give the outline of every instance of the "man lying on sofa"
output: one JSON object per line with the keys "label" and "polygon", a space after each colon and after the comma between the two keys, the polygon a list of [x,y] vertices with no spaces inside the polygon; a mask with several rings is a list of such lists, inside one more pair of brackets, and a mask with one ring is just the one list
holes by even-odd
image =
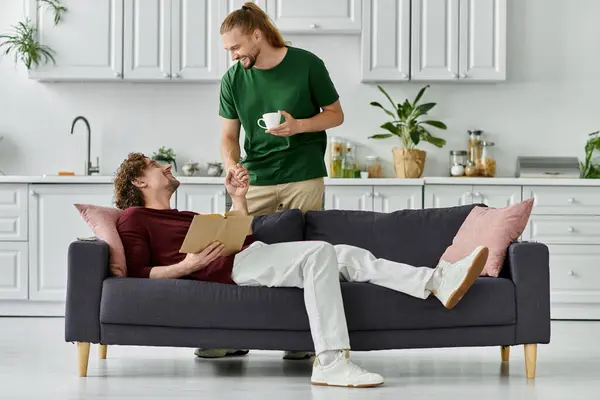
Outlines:
{"label": "man lying on sofa", "polygon": [[[282,243],[267,245],[248,236],[241,251],[233,256],[222,256],[223,246],[215,242],[200,253],[184,254],[179,251],[195,213],[170,208],[170,199],[180,183],[172,174],[170,166],[163,166],[139,153],[131,153],[119,168],[115,180],[116,206],[124,211],[118,221],[117,228],[124,246],[129,276],[157,279],[187,278],[226,284],[277,287],[296,287],[304,289],[305,304],[316,354],[311,380],[316,385],[363,387],[377,386],[383,383],[383,376],[361,369],[349,359],[349,338],[341,294],[340,279],[356,282],[366,282],[386,287],[424,300],[433,293],[448,310],[456,305],[481,273],[488,256],[488,248],[481,246],[475,247],[470,255],[455,263],[440,262],[436,268],[417,267],[378,258],[366,250],[348,245],[336,245],[315,241]],[[247,212],[246,199],[249,178],[248,171],[239,165],[228,172],[225,185],[232,199],[232,209]]]}

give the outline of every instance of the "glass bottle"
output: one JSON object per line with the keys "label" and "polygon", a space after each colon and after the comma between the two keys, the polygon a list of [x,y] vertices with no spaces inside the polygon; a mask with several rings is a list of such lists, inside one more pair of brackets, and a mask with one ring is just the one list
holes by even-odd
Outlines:
{"label": "glass bottle", "polygon": [[486,177],[494,177],[496,174],[496,163],[493,150],[494,142],[483,141],[481,144],[482,149],[481,154],[480,161],[480,175]]}
{"label": "glass bottle", "polygon": [[482,130],[469,130],[468,133],[469,133],[468,150],[469,160],[476,166],[477,170],[476,176],[480,175],[481,165],[481,138]]}
{"label": "glass bottle", "polygon": [[356,177],[357,166],[353,150],[353,147],[351,143],[347,143],[346,147],[346,151],[343,157],[342,168],[342,176],[345,178],[352,178]]}
{"label": "glass bottle", "polygon": [[332,178],[342,178],[342,163],[344,151],[344,146],[343,141],[339,138],[333,137],[330,144],[330,172]]}
{"label": "glass bottle", "polygon": [[383,176],[382,170],[382,166],[379,160],[379,157],[375,156],[367,156],[366,159],[367,160],[366,164],[366,168],[368,173],[368,177],[371,178],[382,178]]}

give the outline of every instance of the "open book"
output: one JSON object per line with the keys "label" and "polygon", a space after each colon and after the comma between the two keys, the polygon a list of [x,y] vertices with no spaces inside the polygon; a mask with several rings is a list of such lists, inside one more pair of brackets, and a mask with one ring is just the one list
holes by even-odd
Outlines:
{"label": "open book", "polygon": [[224,256],[234,254],[240,251],[247,235],[251,233],[251,229],[253,217],[244,215],[238,211],[230,211],[223,215],[219,214],[203,214],[195,216],[190,226],[180,249],[180,253],[196,253],[200,252],[213,242],[217,241],[225,245]]}

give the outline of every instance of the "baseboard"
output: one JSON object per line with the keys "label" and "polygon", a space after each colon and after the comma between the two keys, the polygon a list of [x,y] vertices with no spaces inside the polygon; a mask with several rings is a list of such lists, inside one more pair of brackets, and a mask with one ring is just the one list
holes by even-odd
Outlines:
{"label": "baseboard", "polygon": [[559,303],[552,303],[551,308],[551,320],[600,320],[600,304],[595,304]]}
{"label": "baseboard", "polygon": [[46,301],[42,302],[37,302],[29,300],[25,301],[4,301],[0,301],[0,316],[5,317],[42,317],[46,316],[51,317],[64,317],[65,313],[65,302],[50,302]]}

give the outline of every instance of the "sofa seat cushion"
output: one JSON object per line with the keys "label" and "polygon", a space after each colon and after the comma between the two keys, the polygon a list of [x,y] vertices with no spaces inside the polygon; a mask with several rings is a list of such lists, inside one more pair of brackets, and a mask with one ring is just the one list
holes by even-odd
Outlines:
{"label": "sofa seat cushion", "polygon": [[[99,322],[106,324],[123,324],[170,327],[309,331],[308,320],[304,305],[303,291],[296,288],[245,287],[188,280],[167,280],[113,277],[104,281]],[[516,322],[514,285],[510,279],[481,277],[453,310],[446,310],[434,296],[423,300],[371,284],[343,282],[341,286],[349,331],[419,329],[476,326],[509,325]]]}

